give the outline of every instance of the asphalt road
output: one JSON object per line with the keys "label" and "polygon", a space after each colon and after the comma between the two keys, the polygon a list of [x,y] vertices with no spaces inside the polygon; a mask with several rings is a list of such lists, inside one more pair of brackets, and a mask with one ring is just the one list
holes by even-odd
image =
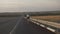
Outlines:
{"label": "asphalt road", "polygon": [[0,17],[0,34],[9,34],[11,30],[12,30],[16,23],[17,23],[18,17]]}
{"label": "asphalt road", "polygon": [[29,21],[23,17],[18,18],[20,17],[0,17],[0,34],[56,34],[44,28],[42,28],[42,27],[35,24]]}

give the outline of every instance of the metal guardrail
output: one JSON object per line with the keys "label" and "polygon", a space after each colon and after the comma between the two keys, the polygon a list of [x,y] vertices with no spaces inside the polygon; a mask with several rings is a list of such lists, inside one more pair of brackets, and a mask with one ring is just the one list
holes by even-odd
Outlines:
{"label": "metal guardrail", "polygon": [[46,28],[46,29],[51,30],[51,31],[56,33],[59,34],[60,34],[60,24],[58,23],[46,21],[42,20],[38,20],[36,19],[30,18],[30,20],[38,25],[39,25]]}

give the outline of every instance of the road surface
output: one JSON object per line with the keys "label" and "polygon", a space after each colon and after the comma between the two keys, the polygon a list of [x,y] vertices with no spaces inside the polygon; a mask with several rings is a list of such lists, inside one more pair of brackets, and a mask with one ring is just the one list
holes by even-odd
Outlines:
{"label": "road surface", "polygon": [[17,23],[18,17],[0,17],[0,34],[9,34],[11,30],[12,30],[16,23]]}
{"label": "road surface", "polygon": [[0,17],[0,34],[56,34],[44,28],[42,28],[42,27],[35,24],[29,21],[23,17],[18,18],[20,17]]}

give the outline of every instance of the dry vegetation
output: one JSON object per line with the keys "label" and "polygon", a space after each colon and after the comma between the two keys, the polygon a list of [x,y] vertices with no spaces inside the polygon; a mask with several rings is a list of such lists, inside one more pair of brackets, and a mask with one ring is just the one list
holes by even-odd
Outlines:
{"label": "dry vegetation", "polygon": [[32,18],[44,20],[56,22],[60,22],[60,15],[56,15],[54,16],[31,16]]}

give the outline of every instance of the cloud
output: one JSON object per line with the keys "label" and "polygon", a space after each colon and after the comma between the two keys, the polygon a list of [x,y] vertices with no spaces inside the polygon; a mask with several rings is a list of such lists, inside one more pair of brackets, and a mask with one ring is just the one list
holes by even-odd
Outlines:
{"label": "cloud", "polygon": [[[60,0],[0,0],[0,10],[2,10],[13,11],[24,11],[22,10],[26,11],[24,10],[28,11],[26,10],[30,11],[29,10],[35,11],[39,10],[37,11],[44,10],[60,10]],[[26,9],[25,10],[25,8],[26,8]],[[16,9],[17,9],[18,10],[16,10]]]}

